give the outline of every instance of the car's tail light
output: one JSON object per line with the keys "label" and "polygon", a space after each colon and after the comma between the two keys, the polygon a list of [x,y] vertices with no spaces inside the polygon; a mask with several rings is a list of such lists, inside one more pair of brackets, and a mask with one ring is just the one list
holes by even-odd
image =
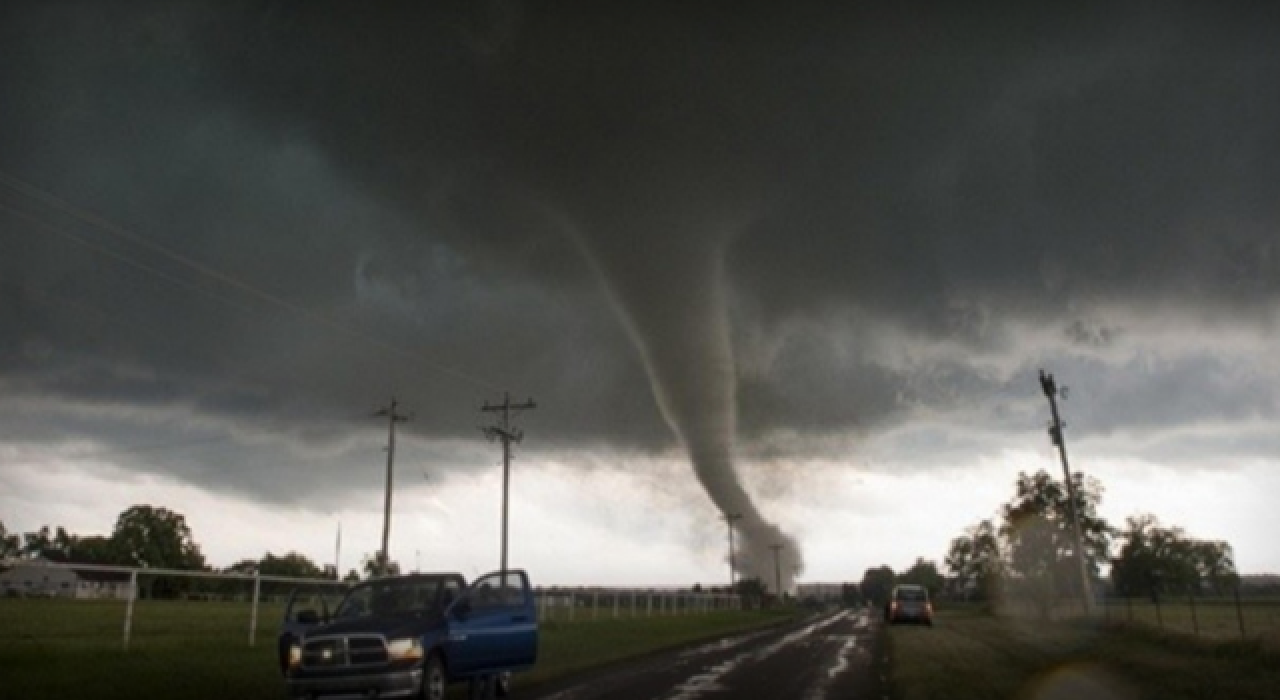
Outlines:
{"label": "car's tail light", "polygon": [[930,602],[926,602],[925,605],[925,610],[928,615],[932,615],[933,614],[933,610],[932,605]]}
{"label": "car's tail light", "polygon": [[897,601],[892,601],[890,607],[891,612],[895,612],[898,609],[899,605]]}

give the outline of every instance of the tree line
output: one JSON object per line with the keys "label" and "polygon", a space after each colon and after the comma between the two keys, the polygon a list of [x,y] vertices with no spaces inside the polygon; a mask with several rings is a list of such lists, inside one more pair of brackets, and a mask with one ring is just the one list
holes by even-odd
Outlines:
{"label": "tree line", "polygon": [[[318,565],[303,554],[290,552],[280,555],[267,552],[259,559],[243,559],[220,570],[208,564],[183,515],[167,508],[148,505],[133,505],[119,514],[110,535],[77,536],[61,526],[44,526],[35,531],[23,533],[9,532],[0,520],[0,559],[42,559],[61,563],[262,575],[298,578],[338,580],[337,573],[333,565]],[[140,585],[142,596],[167,597],[198,593],[221,594],[241,592],[245,587],[244,581],[157,576],[146,577]],[[363,579],[372,576],[376,570],[376,557],[367,555],[362,565]],[[362,572],[352,568],[342,580],[361,581]],[[271,593],[288,585],[263,583],[264,590]],[[391,573],[399,573],[399,563],[390,562]]]}
{"label": "tree line", "polygon": [[[979,521],[954,538],[943,561],[948,575],[941,574],[934,562],[920,558],[909,570],[897,575],[888,565],[867,570],[855,594],[874,603],[884,602],[895,583],[912,583],[926,586],[932,595],[979,601],[1020,600],[1034,604],[1046,616],[1058,600],[1079,595],[1082,582],[1076,559],[1076,544],[1069,514],[1073,505],[1079,521],[1090,596],[1108,590],[1117,595],[1152,597],[1173,594],[1225,594],[1239,584],[1232,547],[1228,542],[1193,538],[1181,528],[1163,526],[1155,515],[1142,514],[1127,518],[1125,528],[1114,527],[1097,513],[1104,490],[1100,481],[1078,473],[1072,475],[1072,490],[1043,470],[1034,474],[1018,473],[1012,498],[998,508],[998,517]],[[1102,575],[1104,565],[1110,569],[1108,578]]]}

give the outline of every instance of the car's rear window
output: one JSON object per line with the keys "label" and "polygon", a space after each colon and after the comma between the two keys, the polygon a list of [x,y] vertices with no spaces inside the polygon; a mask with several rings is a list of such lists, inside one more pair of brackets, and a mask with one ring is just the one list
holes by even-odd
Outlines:
{"label": "car's rear window", "polygon": [[927,596],[925,590],[921,589],[899,589],[897,592],[897,599],[903,601],[923,601],[927,600]]}

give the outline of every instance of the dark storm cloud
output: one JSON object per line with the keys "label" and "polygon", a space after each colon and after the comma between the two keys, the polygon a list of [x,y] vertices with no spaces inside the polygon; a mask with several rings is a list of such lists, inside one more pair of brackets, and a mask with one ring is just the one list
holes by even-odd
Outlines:
{"label": "dark storm cloud", "polygon": [[[0,30],[0,167],[201,261],[431,360],[414,363],[243,295],[4,188],[0,200],[28,218],[0,211],[0,380],[13,397],[54,397],[70,406],[191,407],[178,413],[293,435],[295,447],[369,432],[365,414],[395,391],[420,413],[409,429],[438,438],[476,435],[475,406],[499,387],[536,396],[543,407],[528,418],[542,443],[670,446],[634,341],[651,296],[621,289],[664,281],[666,306],[678,306],[687,280],[655,261],[690,237],[722,235],[740,431],[750,450],[806,449],[808,436],[888,435],[896,454],[938,461],[1043,428],[1033,368],[1046,362],[1093,402],[1071,425],[1084,434],[1154,430],[1206,420],[1275,419],[1276,367],[1237,368],[1264,356],[1200,346],[1147,369],[1133,314],[1164,313],[1195,337],[1209,317],[1268,337],[1280,292],[1280,135],[1276,17],[1188,7],[1043,10],[843,7],[840,11],[620,8],[613,4],[420,3],[370,11],[336,3],[167,3],[124,10],[88,4],[8,3]],[[198,288],[187,290],[41,231],[33,219],[111,247]],[[891,442],[913,419],[982,428],[980,437],[941,433]],[[129,443],[127,427],[103,423],[98,439]],[[485,387],[438,372],[441,364],[484,380]]]}

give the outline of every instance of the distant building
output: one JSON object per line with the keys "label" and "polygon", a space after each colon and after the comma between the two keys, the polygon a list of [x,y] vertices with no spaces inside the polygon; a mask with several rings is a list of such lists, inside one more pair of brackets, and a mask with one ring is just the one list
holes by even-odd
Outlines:
{"label": "distant building", "polygon": [[796,598],[801,601],[813,599],[821,601],[841,601],[845,583],[796,583]]}
{"label": "distant building", "polygon": [[0,596],[21,597],[61,597],[83,599],[126,599],[130,597],[130,576],[126,573],[76,569],[74,563],[68,563],[71,568],[50,564],[61,564],[42,558],[26,560],[11,560],[0,565]]}

